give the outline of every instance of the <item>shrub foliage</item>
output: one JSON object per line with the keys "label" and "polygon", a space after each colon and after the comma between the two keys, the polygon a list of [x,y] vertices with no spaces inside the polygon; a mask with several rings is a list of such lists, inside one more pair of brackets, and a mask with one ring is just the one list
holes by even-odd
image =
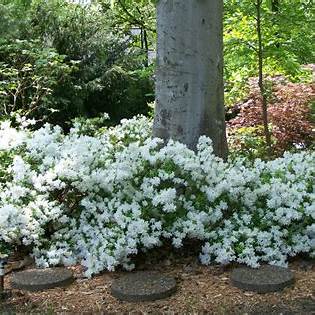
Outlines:
{"label": "shrub foliage", "polygon": [[314,152],[287,153],[281,158],[268,162],[239,159],[226,163],[213,155],[211,141],[205,137],[200,138],[197,152],[190,151],[185,145],[171,141],[164,146],[161,139],[151,139],[151,122],[142,116],[127,120],[115,127],[104,127],[100,130],[91,131],[92,122],[86,128],[83,122],[77,120],[73,129],[66,136],[58,126],[47,125],[34,132],[13,128],[6,122],[1,125],[0,149],[1,155],[9,166],[6,173],[2,173],[0,200],[0,247],[3,255],[12,248],[22,245],[30,247],[39,266],[80,263],[85,266],[87,276],[106,270],[113,270],[120,265],[128,269],[134,268],[132,258],[141,251],[145,251],[171,241],[174,247],[180,248],[185,240],[198,240],[204,243],[200,255],[201,262],[207,264],[214,262],[226,264],[235,261],[255,267],[261,262],[285,265],[289,257],[302,253],[315,255]]}
{"label": "shrub foliage", "polygon": [[[273,148],[274,154],[279,156],[286,151],[296,148],[308,148],[314,143],[314,121],[312,118],[312,102],[314,102],[314,89],[313,84],[299,83],[291,83],[282,78],[277,77],[269,81],[269,97],[268,114],[273,140]],[[241,154],[249,155],[253,157],[262,157],[266,155],[266,147],[263,135],[261,101],[261,97],[256,82],[252,79],[251,90],[248,100],[241,104],[235,109],[239,112],[236,117],[232,119],[228,122],[229,126],[230,142],[231,148]]]}

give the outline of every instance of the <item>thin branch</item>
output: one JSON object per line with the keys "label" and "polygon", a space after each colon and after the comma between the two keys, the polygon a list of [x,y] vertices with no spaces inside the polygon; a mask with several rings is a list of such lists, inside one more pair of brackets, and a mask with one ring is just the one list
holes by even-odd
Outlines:
{"label": "thin branch", "polygon": [[[157,31],[147,26],[146,23],[145,23],[138,19],[133,15],[132,15],[126,7],[121,0],[118,0],[118,2],[120,6],[127,15],[128,16],[132,19],[134,23],[140,26],[141,26],[147,30],[155,33]],[[141,13],[138,7],[136,7],[136,8],[140,14],[141,16]]]}

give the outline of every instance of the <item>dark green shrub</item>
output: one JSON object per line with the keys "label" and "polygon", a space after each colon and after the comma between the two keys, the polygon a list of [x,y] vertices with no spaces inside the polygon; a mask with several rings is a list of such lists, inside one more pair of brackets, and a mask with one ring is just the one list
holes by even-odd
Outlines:
{"label": "dark green shrub", "polygon": [[115,35],[111,26],[111,10],[103,11],[91,7],[87,9],[80,6],[68,3],[62,0],[55,0],[45,1],[41,0],[33,7],[32,16],[32,25],[36,34],[57,50],[61,54],[67,55],[69,60],[79,61],[77,69],[72,75],[72,80],[64,83],[54,92],[60,99],[68,101],[67,109],[55,116],[58,121],[72,118],[79,115],[94,117],[100,113],[107,112],[114,121],[118,121],[122,118],[133,116],[140,113],[146,114],[148,110],[147,102],[152,100],[153,88],[151,77],[152,71],[144,69],[141,51],[130,47],[130,37],[123,38],[119,35]]}
{"label": "dark green shrub", "polygon": [[[145,67],[142,50],[132,46],[130,37],[123,37],[121,32],[116,32],[111,26],[111,11],[97,8],[92,6],[87,8],[62,0],[40,0],[32,1],[16,0],[12,1],[0,0],[0,13],[4,14],[0,22],[0,41],[5,41],[1,49],[1,89],[6,92],[1,93],[1,103],[2,113],[21,109],[27,113],[27,105],[32,108],[29,116],[38,118],[42,121],[46,121],[59,124],[66,128],[74,117],[81,116],[94,117],[106,111],[115,121],[141,113],[146,114],[148,110],[147,102],[152,101],[153,90],[152,69]],[[24,84],[23,93],[19,93],[18,99],[11,101],[16,93],[17,81],[21,73]],[[39,77],[43,77],[40,83],[40,93],[35,94],[38,88],[28,83],[38,81]],[[26,104],[32,102],[36,98],[36,106]],[[4,48],[9,42],[9,48]],[[12,102],[17,104],[12,107]],[[40,69],[37,63],[41,63]],[[48,112],[44,109],[52,109]],[[3,110],[4,106],[9,109]]]}
{"label": "dark green shrub", "polygon": [[41,43],[37,40],[15,40],[0,40],[0,115],[8,115],[14,112],[18,111],[25,116],[30,117],[43,118],[53,111],[59,106],[58,101],[53,94],[54,89],[60,84],[68,80],[70,74],[74,68],[70,63],[65,63],[65,56],[58,54],[55,49],[43,47]]}

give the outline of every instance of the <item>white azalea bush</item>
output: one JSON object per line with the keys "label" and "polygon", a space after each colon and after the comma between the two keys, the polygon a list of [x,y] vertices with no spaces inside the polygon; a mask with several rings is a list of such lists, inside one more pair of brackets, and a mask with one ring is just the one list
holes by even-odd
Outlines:
{"label": "white azalea bush", "polygon": [[185,145],[171,141],[164,146],[162,139],[150,139],[152,124],[147,118],[139,116],[110,128],[103,128],[93,132],[78,120],[67,135],[57,126],[46,125],[35,132],[13,128],[6,122],[1,124],[0,133],[0,212],[0,255],[5,256],[14,246],[23,245],[29,247],[39,266],[81,264],[86,267],[86,275],[90,276],[103,270],[114,270],[118,265],[131,270],[134,266],[132,259],[137,253],[161,246],[166,241],[171,241],[174,247],[180,248],[186,239],[201,240],[204,244],[199,255],[203,264],[238,262],[255,267],[261,262],[282,265],[286,264],[288,257],[303,253],[315,255],[314,152],[288,153],[282,158],[269,162],[257,160],[252,165],[243,158],[226,163],[214,156],[210,140],[205,137],[200,137],[197,152],[190,151]]}

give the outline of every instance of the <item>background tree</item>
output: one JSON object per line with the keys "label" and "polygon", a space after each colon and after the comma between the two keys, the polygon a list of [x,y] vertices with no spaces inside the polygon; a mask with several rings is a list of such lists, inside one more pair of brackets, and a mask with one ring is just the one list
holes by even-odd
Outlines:
{"label": "background tree", "polygon": [[[289,0],[275,1],[263,0],[261,4],[261,30],[263,34],[262,43],[264,50],[264,59],[263,70],[265,74],[269,76],[282,75],[286,76],[289,80],[295,82],[301,80],[307,76],[307,74],[301,65],[315,62],[314,55],[314,20],[312,17],[312,5],[310,0],[297,0],[293,3]],[[258,76],[257,58],[258,42],[256,27],[256,19],[257,13],[253,1],[249,0],[240,1],[236,0],[225,0],[224,33],[225,79],[226,104],[230,106],[246,98],[248,94],[248,78]]]}
{"label": "background tree", "polygon": [[[155,49],[156,32],[156,28],[155,24],[156,20],[155,15],[155,1],[149,0],[140,0],[136,1],[132,0],[111,0],[111,6],[113,14],[113,27],[118,28],[126,34],[134,34],[133,31],[138,30],[140,33],[139,40],[135,41],[135,43],[139,43],[140,48],[144,51],[144,63],[147,67],[149,63],[148,57],[150,49]],[[100,1],[104,6],[108,6],[108,2],[104,1]]]}
{"label": "background tree", "polygon": [[[0,23],[0,39],[6,39],[8,44],[12,43],[12,47],[17,47],[14,43],[16,39],[38,43],[36,51],[40,54],[40,50],[51,49],[63,57],[63,62],[70,66],[75,62],[76,66],[66,80],[59,81],[50,92],[51,96],[49,104],[54,110],[48,121],[53,123],[57,123],[67,128],[73,118],[78,116],[93,117],[105,112],[109,113],[112,123],[117,123],[120,119],[131,117],[137,114],[147,114],[149,110],[147,103],[154,99],[153,92],[152,67],[144,67],[143,60],[143,51],[134,46],[134,39],[130,36],[125,36],[115,28],[113,13],[109,5],[100,7],[94,4],[90,6],[82,6],[62,0],[37,0],[29,1],[15,0],[11,1],[0,0],[0,10],[3,14]],[[14,63],[8,63],[5,68],[15,68]],[[11,59],[3,55],[0,63]]]}

